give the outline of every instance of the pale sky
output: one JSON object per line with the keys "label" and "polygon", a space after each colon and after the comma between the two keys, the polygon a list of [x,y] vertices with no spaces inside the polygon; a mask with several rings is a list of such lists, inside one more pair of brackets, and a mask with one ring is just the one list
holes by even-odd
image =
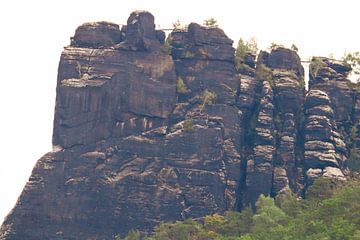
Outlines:
{"label": "pale sky", "polygon": [[356,0],[333,1],[329,0],[233,0],[212,1],[180,0],[176,1],[164,0],[63,0],[59,1],[39,0],[1,0],[0,5],[0,79],[1,83],[0,92],[0,137],[1,160],[0,171],[0,223],[15,204],[36,162],[42,155],[51,150],[52,123],[54,110],[57,69],[62,48],[67,45],[77,26],[85,22],[94,21],[109,21],[121,24],[125,23],[130,13],[135,10],[149,10],[155,17],[155,23],[162,28],[168,28],[178,19],[185,24],[192,22],[202,23],[205,18],[214,17],[226,34],[236,42],[240,37],[247,39],[254,37],[258,40],[259,46],[266,49],[272,41],[289,47],[294,43],[299,49],[299,53],[303,58],[314,55],[328,56],[331,52],[335,57],[341,57],[345,51],[360,51],[359,15],[359,5]]}

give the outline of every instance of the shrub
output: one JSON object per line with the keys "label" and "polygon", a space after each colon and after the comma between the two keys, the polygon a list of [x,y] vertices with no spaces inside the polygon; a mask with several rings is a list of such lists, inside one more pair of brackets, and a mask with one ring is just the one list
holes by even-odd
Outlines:
{"label": "shrub", "polygon": [[269,48],[270,51],[274,50],[280,47],[285,47],[281,44],[280,44],[272,42]]}
{"label": "shrub", "polygon": [[211,18],[205,19],[203,25],[207,27],[218,27],[217,23],[217,19],[216,21],[212,16]]}
{"label": "shrub", "polygon": [[185,51],[184,57],[187,58],[194,58],[195,57],[195,53],[189,51]]}
{"label": "shrub", "polygon": [[171,35],[169,35],[166,40],[162,47],[162,52],[168,55],[170,55],[172,50],[172,40]]}
{"label": "shrub", "polygon": [[352,67],[355,74],[360,74],[360,52],[355,52],[353,53],[345,53],[342,59],[344,63],[350,65]]}
{"label": "shrub", "polygon": [[315,77],[316,77],[318,73],[318,71],[322,68],[326,66],[326,64],[319,58],[313,57],[315,58],[312,58],[310,65],[310,71],[314,78]]}
{"label": "shrub", "polygon": [[202,110],[205,106],[206,105],[211,105],[215,103],[217,97],[216,93],[206,90],[205,90],[202,95],[201,98],[202,102],[202,106],[201,108]]}
{"label": "shrub", "polygon": [[141,235],[139,231],[135,230],[131,230],[127,235],[124,240],[141,240]]}
{"label": "shrub", "polygon": [[350,155],[347,163],[349,168],[354,171],[359,171],[360,169],[360,150],[355,147],[357,146],[353,146],[350,151]]}
{"label": "shrub", "polygon": [[258,80],[265,81],[269,82],[272,87],[274,85],[272,75],[272,70],[264,65],[265,64],[258,64],[256,68],[255,75]]}
{"label": "shrub", "polygon": [[235,53],[235,62],[237,70],[240,70],[246,68],[246,66],[244,63],[245,56],[250,53],[256,55],[258,51],[257,41],[254,37],[249,40],[250,41],[245,41],[241,38],[239,39],[237,47]]}
{"label": "shrub", "polygon": [[188,27],[188,25],[186,24],[181,24],[180,20],[178,18],[176,21],[172,23],[173,29],[176,31],[187,31]]}
{"label": "shrub", "polygon": [[177,92],[183,94],[189,92],[189,91],[186,85],[181,77],[180,76],[177,80],[177,83],[176,88]]}

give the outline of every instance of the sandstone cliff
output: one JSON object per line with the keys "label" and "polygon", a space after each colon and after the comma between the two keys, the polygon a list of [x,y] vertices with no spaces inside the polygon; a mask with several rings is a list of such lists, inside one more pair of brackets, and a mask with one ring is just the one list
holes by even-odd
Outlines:
{"label": "sandstone cliff", "polygon": [[[304,71],[296,51],[280,47],[269,52],[261,52],[256,65],[253,57],[246,59],[247,71],[237,72],[235,67],[233,41],[219,28],[207,28],[192,22],[186,30],[174,30],[165,42],[165,32],[155,30],[154,18],[149,12],[133,12],[121,30],[118,25],[105,22],[87,23],[77,28],[70,46],[65,47],[59,63],[53,137],[54,151],[47,154],[38,161],[14,209],[7,217],[0,230],[0,239],[111,239],[117,234],[123,235],[134,228],[150,232],[158,222],[202,217],[207,214],[222,213],[228,210],[241,210],[244,206],[253,205],[260,194],[275,196],[288,188],[301,197],[314,179],[322,176],[346,181],[349,150],[358,148],[358,133],[352,134],[352,128],[359,120],[360,96],[346,77],[351,69],[343,63],[324,58],[315,58],[310,67],[310,90],[305,92]],[[345,138],[352,138],[351,145],[345,143]]]}

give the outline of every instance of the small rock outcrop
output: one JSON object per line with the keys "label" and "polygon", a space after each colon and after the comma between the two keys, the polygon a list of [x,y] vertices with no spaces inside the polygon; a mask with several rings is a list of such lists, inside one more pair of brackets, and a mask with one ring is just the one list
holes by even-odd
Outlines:
{"label": "small rock outcrop", "polygon": [[105,22],[95,22],[93,23],[86,23],[78,27],[73,38],[72,39],[71,46],[76,47],[95,48],[108,47],[112,46],[121,42],[121,33],[118,25],[113,23]]}
{"label": "small rock outcrop", "polygon": [[237,211],[254,204],[260,194],[275,196],[289,189],[301,197],[316,178],[323,177],[344,181],[349,173],[348,164],[360,148],[360,94],[347,78],[350,68],[344,63],[325,58],[314,58],[310,66],[309,90],[306,94],[303,69],[299,56],[295,51],[280,46],[269,52],[261,51],[257,57],[252,53],[245,53],[241,68],[235,66],[233,42],[221,29],[192,23],[185,29],[174,29],[167,37],[163,31],[155,29],[153,14],[145,11],[132,12],[125,26],[105,22],[87,23],[79,26],[69,46],[65,47],[60,59],[57,82],[53,137],[54,151],[43,156],[37,163],[15,207],[5,220],[0,230],[0,239],[112,239],[117,235],[123,236],[132,229],[151,233],[159,222],[182,220],[189,218],[200,219],[206,215],[233,210]]}

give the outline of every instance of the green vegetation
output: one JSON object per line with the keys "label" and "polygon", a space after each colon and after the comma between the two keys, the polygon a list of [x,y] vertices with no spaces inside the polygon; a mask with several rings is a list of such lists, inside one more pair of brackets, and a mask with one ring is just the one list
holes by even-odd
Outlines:
{"label": "green vegetation", "polygon": [[189,91],[186,85],[181,77],[178,77],[177,82],[176,89],[178,93],[184,94],[188,92],[189,92]]}
{"label": "green vegetation", "polygon": [[342,59],[344,63],[349,64],[352,68],[354,73],[356,74],[360,74],[360,52],[355,52],[351,53],[345,53]]}
{"label": "green vegetation", "polygon": [[170,55],[172,50],[172,41],[171,34],[169,34],[169,35],[166,39],[165,43],[163,45],[161,51],[162,49],[162,52],[168,55]]}
{"label": "green vegetation", "polygon": [[143,239],[152,240],[265,240],[279,240],[283,239],[290,240],[313,240],[317,239],[336,240],[341,240],[360,239],[360,187],[359,180],[352,180],[345,183],[338,182],[320,177],[309,190],[306,199],[300,200],[290,190],[286,191],[274,199],[261,195],[256,203],[256,210],[254,213],[248,207],[241,212],[228,212],[223,216],[216,214],[204,217],[203,221],[199,222],[192,220],[178,221],[174,223],[163,223],[156,227],[155,233],[150,237]]}
{"label": "green vegetation", "polygon": [[193,122],[191,118],[188,118],[184,120],[183,124],[183,128],[185,132],[192,132],[194,131],[194,127]]}
{"label": "green vegetation", "polygon": [[320,59],[322,58],[313,57],[315,58],[312,58],[310,65],[310,73],[312,73],[314,78],[315,77],[316,77],[318,73],[318,71],[322,68],[326,66],[326,64]]}
{"label": "green vegetation", "polygon": [[263,64],[258,64],[256,68],[255,74],[256,78],[262,81],[266,81],[270,83],[271,86],[274,86],[272,75],[272,70]]}
{"label": "green vegetation", "polygon": [[222,83],[224,84],[219,84],[225,89],[223,90],[227,91],[230,95],[235,97],[237,93],[237,90],[236,89],[232,89],[229,85]]}
{"label": "green vegetation", "polygon": [[194,58],[195,57],[195,53],[188,51],[186,51],[184,55],[185,58]]}
{"label": "green vegetation", "polygon": [[216,21],[212,16],[211,18],[205,19],[203,23],[204,26],[209,27],[218,27],[217,23],[217,19]]}
{"label": "green vegetation", "polygon": [[355,139],[357,138],[359,129],[359,123],[356,123],[351,127],[350,132],[347,138],[346,139],[346,145],[350,147],[350,155],[347,162],[349,169],[355,171],[360,171],[360,151],[358,148],[360,147],[356,145]]}
{"label": "green vegetation", "polygon": [[[135,230],[131,230],[128,234],[124,239],[125,240],[141,240],[141,233],[139,231]],[[121,240],[121,237],[118,235],[116,235],[114,239],[115,240]]]}
{"label": "green vegetation", "polygon": [[178,18],[176,21],[172,23],[173,29],[176,31],[187,31],[188,27],[188,26],[186,23],[185,25],[181,24],[180,20]]}
{"label": "green vegetation", "polygon": [[357,171],[360,171],[360,150],[355,146],[353,146],[350,150],[350,155],[347,162],[349,169]]}
{"label": "green vegetation", "polygon": [[215,103],[217,97],[216,93],[206,90],[205,90],[200,98],[201,98],[202,102],[202,105],[201,109],[203,109],[205,105],[210,105]]}
{"label": "green vegetation", "polygon": [[250,53],[256,55],[258,51],[257,41],[254,37],[249,40],[250,41],[245,41],[241,38],[239,39],[235,54],[235,62],[237,70],[240,71],[245,69],[249,67],[244,63],[244,62],[246,55]]}
{"label": "green vegetation", "polygon": [[285,47],[281,44],[279,44],[272,42],[269,48],[270,51],[274,50],[280,47]]}

